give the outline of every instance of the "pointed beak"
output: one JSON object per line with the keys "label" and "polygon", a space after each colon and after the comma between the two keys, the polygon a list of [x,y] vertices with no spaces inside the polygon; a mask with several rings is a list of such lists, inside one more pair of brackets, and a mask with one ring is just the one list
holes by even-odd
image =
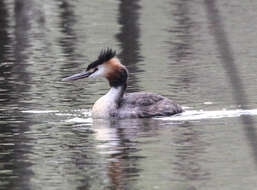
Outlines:
{"label": "pointed beak", "polygon": [[73,75],[62,79],[62,81],[68,81],[82,79],[88,77],[93,73],[91,72],[86,71],[84,72],[83,72],[76,74]]}

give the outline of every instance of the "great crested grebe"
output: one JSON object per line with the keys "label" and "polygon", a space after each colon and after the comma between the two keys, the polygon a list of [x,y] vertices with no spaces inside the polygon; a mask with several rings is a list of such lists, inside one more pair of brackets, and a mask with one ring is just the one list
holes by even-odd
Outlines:
{"label": "great crested grebe", "polygon": [[128,71],[126,67],[122,64],[116,56],[116,52],[110,49],[105,49],[107,50],[102,50],[97,60],[88,65],[86,71],[64,78],[63,81],[67,81],[80,79],[88,77],[103,77],[107,79],[111,88],[108,93],[97,100],[93,106],[92,110],[92,114],[93,118],[109,118],[113,117],[124,118],[147,118],[157,116],[168,116],[183,112],[181,106],[166,98],[160,95],[155,94],[151,93],[141,92],[130,93],[124,94],[127,86]]}

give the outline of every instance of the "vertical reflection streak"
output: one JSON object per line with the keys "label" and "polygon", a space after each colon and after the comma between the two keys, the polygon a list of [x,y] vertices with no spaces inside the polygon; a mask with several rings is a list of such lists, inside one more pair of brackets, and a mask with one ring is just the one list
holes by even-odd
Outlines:
{"label": "vertical reflection streak", "polygon": [[[174,84],[171,84],[173,88],[177,86],[175,89],[178,92],[174,92],[174,97],[179,96],[180,101],[192,101],[187,98],[188,93],[192,93],[191,84],[194,82],[195,74],[193,70],[189,68],[194,64],[192,61],[193,52],[192,47],[192,29],[194,24],[191,17],[189,7],[190,9],[189,0],[179,0],[172,3],[170,5],[176,9],[172,13],[172,18],[175,22],[175,26],[172,25],[172,28],[168,30],[172,35],[172,41],[168,43],[171,45],[170,56],[170,61],[171,59],[170,68],[170,73],[177,72],[172,75],[179,77]],[[185,90],[185,94],[184,98],[180,98]]]}
{"label": "vertical reflection streak", "polygon": [[[225,31],[223,22],[216,4],[216,0],[204,0],[204,2],[207,14],[207,18],[211,27],[211,32],[214,37],[219,54],[224,68],[229,78],[233,91],[233,96],[238,104],[238,105],[242,105],[242,109],[246,109],[249,104],[246,92],[242,83],[238,70],[236,66],[234,57],[230,43],[227,35]],[[255,162],[257,168],[257,135],[255,126],[255,122],[251,116],[241,116],[242,122],[244,125],[244,130],[253,154]]]}
{"label": "vertical reflection streak", "polygon": [[122,50],[121,53],[121,59],[123,63],[123,64],[127,66],[131,74],[131,77],[129,78],[128,85],[128,90],[135,91],[139,91],[140,89],[137,84],[137,80],[135,74],[133,74],[139,72],[138,68],[137,67],[138,62],[140,61],[142,57],[140,55],[140,46],[139,42],[140,34],[140,30],[138,22],[139,18],[139,12],[141,8],[139,4],[140,0],[122,0],[120,1],[119,12],[119,22],[121,26],[121,30],[119,34],[117,34],[116,38],[120,41]]}
{"label": "vertical reflection streak", "polygon": [[73,29],[74,24],[75,26],[76,20],[74,13],[74,7],[68,2],[70,1],[62,0],[59,6],[59,7],[61,11],[61,16],[60,14],[61,21],[60,26],[61,30],[64,35],[64,37],[60,39],[60,45],[63,49],[63,55],[69,59],[69,67],[77,67],[75,66],[77,65],[73,64],[78,56],[74,53],[76,52],[75,50],[76,46],[77,38]]}
{"label": "vertical reflection streak", "polygon": [[[0,160],[1,170],[6,172],[1,173],[0,178],[2,183],[2,178],[5,183],[1,184],[1,188],[8,189],[18,189],[16,188],[30,189],[29,182],[30,178],[33,174],[29,168],[32,164],[27,159],[26,154],[30,151],[31,147],[28,143],[29,141],[25,134],[28,130],[28,128],[31,124],[25,116],[19,114],[16,110],[27,105],[22,101],[24,92],[28,90],[28,86],[24,86],[30,79],[29,75],[26,71],[26,65],[27,57],[24,52],[26,51],[29,44],[28,39],[28,32],[30,28],[27,8],[31,1],[20,1],[16,0],[14,3],[14,18],[8,20],[15,19],[15,22],[13,39],[7,35],[7,31],[8,23],[7,19],[9,15],[5,1],[0,1],[0,23],[1,27],[0,31],[1,45],[1,52],[2,56],[0,62],[4,61],[8,62],[7,66],[0,64],[1,74],[4,79],[2,84],[0,81],[0,88],[8,90],[3,92],[9,95],[2,97],[5,103],[4,104],[0,103],[1,109],[5,113],[1,115],[0,132],[1,136],[0,140],[1,154]],[[11,61],[4,57],[7,56],[12,57]],[[12,56],[9,55],[10,51],[14,53]],[[12,39],[15,43],[14,44],[10,43]]]}
{"label": "vertical reflection streak", "polygon": [[191,31],[190,31],[193,25],[189,13],[188,0],[183,0],[172,4],[176,7],[176,11],[173,13],[173,17],[172,18],[176,21],[177,25],[176,27],[170,30],[169,31],[173,33],[177,37],[174,39],[178,39],[178,41],[174,41],[170,44],[174,46],[174,50],[170,52],[175,55],[171,58],[175,58],[175,62],[176,64],[181,63],[190,59],[190,55],[192,54],[191,35]]}
{"label": "vertical reflection streak", "polygon": [[[176,155],[175,155],[177,159],[174,163],[175,170],[175,174],[179,175],[187,181],[196,181],[205,180],[210,178],[210,173],[200,164],[203,162],[202,158],[202,154],[204,154],[205,150],[208,145],[208,143],[201,139],[201,135],[199,131],[195,130],[194,131],[194,126],[191,125],[193,124],[186,123],[182,125],[184,126],[180,126],[179,129],[176,129],[176,133],[174,141],[178,145],[176,149]],[[191,188],[195,188],[192,185]]]}
{"label": "vertical reflection streak", "polygon": [[[1,89],[0,98],[1,99],[0,104],[1,108],[2,108],[11,100],[10,93],[7,92],[10,91],[11,85],[9,84],[9,80],[7,80],[8,77],[6,73],[9,73],[10,71],[10,67],[9,65],[5,63],[8,62],[8,50],[7,46],[10,45],[10,39],[7,32],[8,28],[8,24],[7,17],[9,16],[7,8],[4,2],[5,1],[0,1],[0,91]],[[1,109],[0,113],[4,114]]]}
{"label": "vertical reflection streak", "polygon": [[[179,0],[171,3],[172,9],[174,6],[174,10],[172,13],[172,18],[175,22],[175,26],[174,26],[168,31],[175,36],[169,43],[171,47],[170,56],[172,62],[169,67],[172,67],[171,72],[180,72],[179,76],[177,73],[175,74],[180,77],[176,84],[172,85],[178,85],[179,92],[175,93],[181,95],[182,89],[187,91],[185,98],[187,100],[188,94],[192,92],[191,85],[194,79],[194,72],[190,69],[192,62],[193,51],[192,42],[193,38],[192,29],[194,24],[190,12],[190,0]],[[175,155],[176,159],[173,163],[174,167],[173,172],[186,182],[189,182],[189,189],[197,189],[193,184],[198,181],[203,180],[210,178],[210,175],[207,171],[201,164],[202,160],[201,159],[203,154],[204,154],[207,143],[202,140],[200,135],[198,131],[194,130],[192,124],[186,123],[181,126],[176,131],[175,139],[171,139],[179,146],[176,149],[176,153]]]}

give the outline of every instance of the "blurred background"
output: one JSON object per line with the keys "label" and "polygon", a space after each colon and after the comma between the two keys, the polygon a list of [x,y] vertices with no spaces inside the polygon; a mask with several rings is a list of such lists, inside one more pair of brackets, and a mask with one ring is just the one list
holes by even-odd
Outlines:
{"label": "blurred background", "polygon": [[[0,0],[0,189],[70,189],[163,189],[197,190],[216,189],[257,189],[257,140],[256,127],[257,103],[256,99],[257,69],[257,1],[249,0],[162,0],[158,1],[140,0],[101,0],[95,1],[81,0]],[[61,82],[62,78],[84,70],[90,62],[95,60],[102,49],[109,47],[117,51],[122,62],[129,70],[128,92],[146,91],[161,94],[184,106],[186,112],[179,116],[164,118],[105,121],[91,121],[90,112],[93,103],[110,88],[104,79],[90,79],[67,83]]]}

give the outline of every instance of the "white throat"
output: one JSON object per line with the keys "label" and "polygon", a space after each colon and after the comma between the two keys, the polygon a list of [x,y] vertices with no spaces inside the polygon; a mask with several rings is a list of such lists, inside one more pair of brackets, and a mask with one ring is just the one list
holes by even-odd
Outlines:
{"label": "white throat", "polygon": [[121,98],[122,92],[122,87],[111,87],[111,88],[106,95],[102,96],[107,100],[105,101],[110,101],[110,102],[118,104],[116,103],[118,103],[120,98]]}
{"label": "white throat", "polygon": [[103,96],[96,101],[92,109],[92,114],[94,118],[105,118],[110,117],[110,114],[114,112],[118,109],[118,104],[123,94],[123,89],[125,89],[121,86],[117,87],[112,87],[108,92],[108,93]]}

